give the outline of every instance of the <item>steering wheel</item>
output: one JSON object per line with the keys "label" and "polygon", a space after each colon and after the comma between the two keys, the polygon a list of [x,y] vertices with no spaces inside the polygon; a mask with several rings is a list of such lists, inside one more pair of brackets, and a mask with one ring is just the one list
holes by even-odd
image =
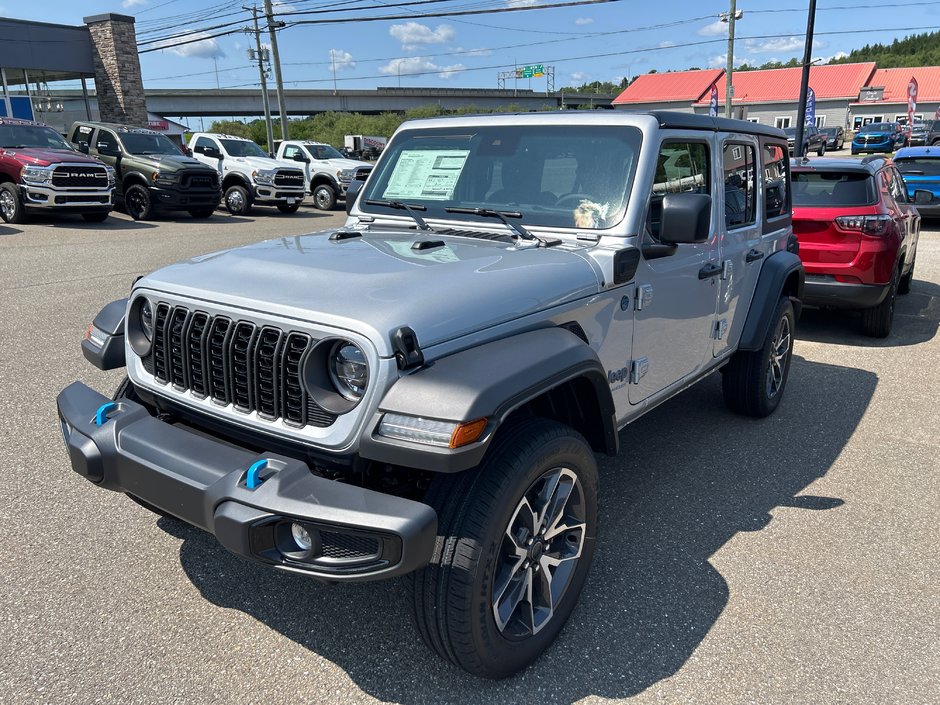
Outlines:
{"label": "steering wheel", "polygon": [[578,206],[582,200],[592,201],[594,199],[588,194],[573,192],[575,193],[569,193],[559,197],[555,203],[555,207],[570,207],[574,208]]}

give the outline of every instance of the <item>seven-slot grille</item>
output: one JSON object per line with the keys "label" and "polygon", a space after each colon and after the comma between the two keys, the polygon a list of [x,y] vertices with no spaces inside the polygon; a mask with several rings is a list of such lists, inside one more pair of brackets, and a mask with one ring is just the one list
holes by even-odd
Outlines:
{"label": "seven-slot grille", "polygon": [[224,316],[213,316],[200,311],[191,312],[187,307],[158,303],[155,308],[152,352],[142,359],[143,366],[160,384],[169,384],[179,391],[189,391],[198,398],[208,398],[222,406],[232,405],[235,410],[245,413],[257,412],[260,418],[270,421],[283,420],[285,424],[298,428],[308,425],[327,428],[337,418],[320,407],[308,396],[301,383],[301,364],[304,354],[315,342],[307,333],[285,332],[274,326],[234,320]]}
{"label": "seven-slot grille", "polygon": [[52,180],[53,186],[63,188],[100,188],[109,186],[108,172],[103,167],[95,165],[83,166],[85,165],[69,166],[57,166],[53,171]]}
{"label": "seven-slot grille", "polygon": [[281,187],[289,187],[294,186],[302,189],[304,185],[304,176],[303,172],[295,170],[279,170],[275,173],[274,180],[274,185]]}

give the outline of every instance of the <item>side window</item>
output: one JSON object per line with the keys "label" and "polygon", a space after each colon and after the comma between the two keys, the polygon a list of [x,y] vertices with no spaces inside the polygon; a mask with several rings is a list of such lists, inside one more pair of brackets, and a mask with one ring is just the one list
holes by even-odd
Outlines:
{"label": "side window", "polygon": [[762,165],[765,184],[765,213],[767,220],[788,215],[790,211],[790,195],[788,187],[788,149],[786,145],[775,143],[765,143],[762,147]]}
{"label": "side window", "polygon": [[197,139],[194,145],[194,151],[197,151],[197,148],[204,148],[209,147],[218,148],[214,141],[209,138],[202,136]]}
{"label": "side window", "polygon": [[289,160],[293,159],[296,154],[300,153],[300,148],[294,145],[290,145],[285,148],[284,154],[283,158]]}
{"label": "side window", "polygon": [[97,151],[102,152],[116,152],[119,148],[116,136],[112,133],[104,130],[99,129],[95,138]]}
{"label": "side window", "polygon": [[897,202],[904,204],[907,200],[903,190],[900,186],[898,182],[899,181],[893,168],[886,168],[880,173],[881,181],[881,186],[882,192],[887,194]]}
{"label": "side window", "polygon": [[653,236],[658,238],[661,220],[663,200],[666,195],[672,193],[696,193],[711,194],[709,149],[707,144],[696,142],[667,142],[662,145],[657,160],[657,165],[651,194],[649,216],[649,227]]}
{"label": "side window", "polygon": [[896,168],[892,168],[891,171],[894,185],[894,189],[897,193],[896,200],[901,203],[906,203],[910,202],[907,190],[902,177]]}
{"label": "side window", "polygon": [[85,125],[76,125],[69,140],[75,144],[82,142],[89,143],[92,131],[92,127]]}
{"label": "side window", "polygon": [[756,220],[756,175],[755,166],[756,158],[753,146],[741,144],[728,144],[723,148],[723,170],[725,205],[725,219],[727,228],[735,228],[754,224]]}

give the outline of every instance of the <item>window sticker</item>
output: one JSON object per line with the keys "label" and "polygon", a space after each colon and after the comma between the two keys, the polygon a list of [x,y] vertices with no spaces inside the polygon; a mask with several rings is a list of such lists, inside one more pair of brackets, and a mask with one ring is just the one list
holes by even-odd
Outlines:
{"label": "window sticker", "polygon": [[382,198],[390,199],[448,200],[452,198],[457,181],[465,165],[469,150],[402,150]]}

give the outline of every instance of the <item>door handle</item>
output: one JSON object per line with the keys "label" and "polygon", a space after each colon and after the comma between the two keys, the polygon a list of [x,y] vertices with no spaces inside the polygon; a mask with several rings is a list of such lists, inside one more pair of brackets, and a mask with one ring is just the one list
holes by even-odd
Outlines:
{"label": "door handle", "polygon": [[720,275],[722,271],[722,267],[713,263],[708,263],[698,271],[698,278],[702,280]]}
{"label": "door handle", "polygon": [[755,249],[751,249],[746,256],[746,262],[749,263],[762,259],[765,255],[765,252]]}

